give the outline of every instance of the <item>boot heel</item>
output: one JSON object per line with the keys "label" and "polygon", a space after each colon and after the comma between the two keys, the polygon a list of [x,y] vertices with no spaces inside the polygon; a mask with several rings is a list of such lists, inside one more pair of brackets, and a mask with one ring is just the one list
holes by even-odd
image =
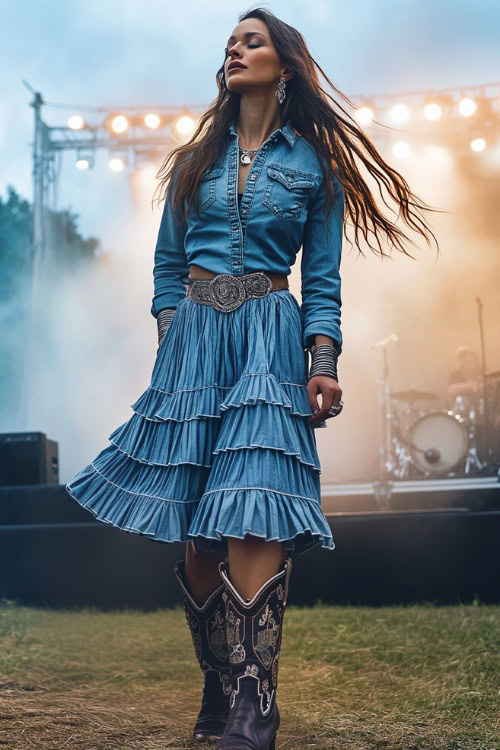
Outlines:
{"label": "boot heel", "polygon": [[276,734],[275,734],[272,740],[270,745],[269,746],[269,750],[275,750]]}

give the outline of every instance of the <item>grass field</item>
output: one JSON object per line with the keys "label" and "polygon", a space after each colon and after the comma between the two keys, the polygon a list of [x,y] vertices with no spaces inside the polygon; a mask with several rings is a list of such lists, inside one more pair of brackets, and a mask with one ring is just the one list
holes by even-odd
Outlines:
{"label": "grass field", "polygon": [[[500,607],[474,604],[443,607],[428,605],[374,608],[317,605],[313,608],[288,607],[285,617],[278,689],[278,702],[282,718],[277,745],[280,750],[328,749],[441,750],[495,750],[500,748],[499,715],[499,676]],[[183,610],[179,607],[150,613],[131,611],[107,613],[90,609],[71,611],[29,608],[0,600],[0,747],[104,750],[208,747],[189,740],[200,702],[202,674],[195,657]]]}

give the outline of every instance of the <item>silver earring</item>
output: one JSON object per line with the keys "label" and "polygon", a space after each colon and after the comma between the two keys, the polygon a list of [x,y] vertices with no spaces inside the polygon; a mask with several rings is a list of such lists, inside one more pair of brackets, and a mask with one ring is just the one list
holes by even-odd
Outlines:
{"label": "silver earring", "polygon": [[284,100],[286,95],[285,90],[286,83],[284,78],[280,78],[280,80],[277,88],[275,92],[275,96],[276,96],[279,102],[279,104],[282,104]]}

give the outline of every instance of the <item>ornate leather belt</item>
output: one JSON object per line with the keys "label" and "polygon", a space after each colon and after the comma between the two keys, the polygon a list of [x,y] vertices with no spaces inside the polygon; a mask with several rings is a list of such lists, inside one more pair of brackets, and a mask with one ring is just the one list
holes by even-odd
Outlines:
{"label": "ornate leather belt", "polygon": [[[228,274],[219,274],[211,278],[199,278],[191,279],[187,289],[187,296],[197,302],[203,304],[208,304],[223,312],[229,312],[237,308],[248,299],[265,297],[272,291],[288,288],[287,276],[274,274],[275,279],[263,272],[254,272],[240,276],[236,276]],[[283,286],[283,280],[287,282]]]}

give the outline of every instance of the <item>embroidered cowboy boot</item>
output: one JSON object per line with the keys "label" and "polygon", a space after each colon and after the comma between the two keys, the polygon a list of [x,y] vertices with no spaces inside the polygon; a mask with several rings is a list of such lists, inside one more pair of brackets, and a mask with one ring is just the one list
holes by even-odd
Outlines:
{"label": "embroidered cowboy boot", "polygon": [[288,557],[284,561],[281,569],[264,583],[250,600],[243,599],[230,580],[226,562],[219,562],[219,571],[226,587],[222,596],[226,604],[226,621],[232,689],[230,703],[230,711],[224,734],[216,746],[216,750],[275,750],[276,735],[280,724],[280,715],[276,700],[277,683],[283,620],[287,599],[292,560]]}
{"label": "embroidered cowboy boot", "polygon": [[178,560],[174,566],[174,572],[183,591],[186,619],[190,630],[197,659],[204,674],[204,679],[201,708],[193,732],[194,740],[202,742],[216,741],[222,736],[228,716],[231,690],[231,683],[225,624],[225,604],[221,596],[224,590],[223,583],[209,596],[202,606],[197,605],[190,592],[185,577],[185,560]]}

